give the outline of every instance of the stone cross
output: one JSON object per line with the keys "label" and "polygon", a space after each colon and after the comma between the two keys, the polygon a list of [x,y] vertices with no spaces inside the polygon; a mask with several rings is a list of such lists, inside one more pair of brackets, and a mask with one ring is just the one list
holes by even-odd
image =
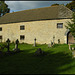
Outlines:
{"label": "stone cross", "polygon": [[7,49],[9,53],[9,44],[10,42],[9,37],[6,42],[7,42]]}
{"label": "stone cross", "polygon": [[33,45],[35,48],[36,44],[36,37],[34,40],[34,45]]}

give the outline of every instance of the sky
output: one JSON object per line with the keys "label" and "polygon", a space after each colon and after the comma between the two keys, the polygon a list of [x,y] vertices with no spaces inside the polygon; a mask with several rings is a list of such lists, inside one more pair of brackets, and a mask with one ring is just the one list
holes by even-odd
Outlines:
{"label": "sky", "polygon": [[62,4],[67,5],[65,4],[72,2],[70,1],[5,1],[5,3],[9,6],[10,10],[10,14],[11,12],[15,12],[25,10],[39,8],[52,6],[50,5],[57,3],[58,4]]}

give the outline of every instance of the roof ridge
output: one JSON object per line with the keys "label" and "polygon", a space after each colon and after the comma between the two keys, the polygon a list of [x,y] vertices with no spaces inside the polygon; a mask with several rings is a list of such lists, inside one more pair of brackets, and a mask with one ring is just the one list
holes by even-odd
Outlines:
{"label": "roof ridge", "polygon": [[50,6],[48,7],[43,7],[39,8],[31,9],[24,10],[15,12],[4,14],[6,15],[10,14],[15,13],[26,11],[34,10],[41,9],[48,8],[55,7],[59,7],[57,6]]}
{"label": "roof ridge", "polygon": [[[23,11],[13,12],[13,13],[9,13],[7,15],[5,15],[0,18],[0,22],[2,25],[3,23],[28,22],[28,21],[37,21],[38,20],[58,19],[59,17],[61,20],[62,18],[71,18],[71,15],[72,14],[70,10],[67,10],[65,9],[65,6],[59,5],[59,6],[49,6],[50,7],[36,8],[36,9],[21,10]],[[70,13],[68,13],[69,11]],[[65,12],[67,12],[65,13]],[[59,11],[60,10],[60,11]],[[43,13],[44,12],[44,13]],[[67,14],[66,13],[67,13]],[[65,15],[66,15],[66,16]]]}

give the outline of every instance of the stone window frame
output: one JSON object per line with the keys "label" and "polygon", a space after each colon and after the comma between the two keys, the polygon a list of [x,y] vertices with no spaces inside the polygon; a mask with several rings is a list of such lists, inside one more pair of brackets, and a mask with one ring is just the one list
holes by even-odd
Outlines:
{"label": "stone window frame", "polygon": [[24,40],[25,39],[25,35],[20,35],[20,40]]}
{"label": "stone window frame", "polygon": [[0,42],[2,42],[2,35],[0,35]]}
{"label": "stone window frame", "polygon": [[23,25],[21,25],[20,28],[20,30],[25,30],[25,26]]}
{"label": "stone window frame", "polygon": [[63,28],[63,23],[57,23],[57,28]]}
{"label": "stone window frame", "polygon": [[2,39],[2,35],[0,35],[0,39]]}
{"label": "stone window frame", "polygon": [[2,27],[0,27],[0,31],[2,31]]}

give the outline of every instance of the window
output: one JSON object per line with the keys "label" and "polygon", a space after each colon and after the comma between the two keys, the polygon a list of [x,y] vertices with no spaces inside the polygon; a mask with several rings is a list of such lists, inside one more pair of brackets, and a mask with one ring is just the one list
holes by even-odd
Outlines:
{"label": "window", "polygon": [[63,28],[63,23],[57,23],[57,28]]}
{"label": "window", "polygon": [[0,27],[0,31],[2,31],[2,27]]}
{"label": "window", "polygon": [[21,27],[20,25],[20,30],[24,30],[25,28],[25,26],[23,24]]}
{"label": "window", "polygon": [[2,36],[0,34],[0,42],[2,42]]}
{"label": "window", "polygon": [[2,36],[0,34],[0,39],[2,39]]}
{"label": "window", "polygon": [[20,40],[24,40],[25,36],[24,35],[20,35]]}

